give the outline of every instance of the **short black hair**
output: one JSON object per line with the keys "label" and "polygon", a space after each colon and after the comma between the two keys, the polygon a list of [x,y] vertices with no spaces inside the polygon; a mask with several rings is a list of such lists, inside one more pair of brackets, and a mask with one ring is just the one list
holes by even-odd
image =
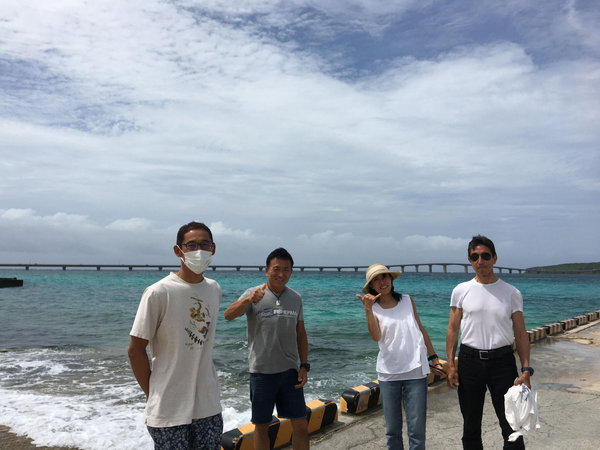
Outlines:
{"label": "short black hair", "polygon": [[294,266],[294,262],[292,257],[290,253],[285,249],[280,247],[274,250],[267,256],[266,263],[266,267],[268,268],[270,263],[272,259],[277,258],[281,259],[288,260],[291,262],[292,267]]}
{"label": "short black hair", "polygon": [[212,233],[208,226],[203,223],[193,221],[180,227],[177,234],[177,246],[181,247],[183,241],[184,235],[190,231],[197,229],[203,230],[207,232],[210,236],[211,242],[213,239]]}
{"label": "short black hair", "polygon": [[473,237],[468,246],[468,255],[470,255],[472,250],[479,245],[483,245],[489,248],[491,252],[494,257],[496,256],[496,252],[494,244],[491,240],[485,236],[481,235],[477,235]]}

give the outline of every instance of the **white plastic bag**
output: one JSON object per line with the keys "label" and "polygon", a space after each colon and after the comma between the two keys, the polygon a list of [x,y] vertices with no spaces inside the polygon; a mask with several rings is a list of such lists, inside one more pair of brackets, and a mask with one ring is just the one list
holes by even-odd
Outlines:
{"label": "white plastic bag", "polygon": [[514,431],[509,437],[509,441],[513,442],[520,436],[524,436],[535,429],[540,429],[538,413],[537,394],[535,390],[529,388],[525,385],[521,384],[510,388],[504,396],[505,400],[505,415],[508,422]]}

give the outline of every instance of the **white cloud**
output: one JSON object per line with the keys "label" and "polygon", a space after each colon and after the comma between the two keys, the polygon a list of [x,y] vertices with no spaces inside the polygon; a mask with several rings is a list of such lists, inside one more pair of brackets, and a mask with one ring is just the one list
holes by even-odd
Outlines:
{"label": "white cloud", "polygon": [[107,225],[106,228],[110,230],[125,231],[145,231],[151,229],[152,222],[146,219],[142,218],[132,218],[128,219],[122,219],[116,220]]}
{"label": "white cloud", "polygon": [[12,221],[15,221],[25,219],[29,219],[33,217],[36,212],[31,209],[25,209],[11,208],[6,210],[0,210],[0,218]]}
{"label": "white cloud", "polygon": [[87,216],[75,214],[69,214],[62,212],[58,212],[54,214],[45,216],[38,215],[33,209],[23,209],[11,208],[6,210],[0,210],[0,218],[10,221],[15,221],[21,224],[33,225],[37,227],[42,226],[48,226],[58,228],[92,228],[96,226],[89,221]]}
{"label": "white cloud", "polygon": [[[600,61],[574,52],[542,62],[530,42],[466,35],[461,46],[451,45],[432,56],[414,55],[393,38],[375,42],[390,52],[371,71],[372,56],[353,53],[360,39],[379,39],[356,33],[355,15],[364,10],[365,22],[377,23],[379,3],[357,1],[345,17],[332,17],[342,3],[296,2],[280,11],[281,2],[132,2],[125,4],[61,1],[34,8],[32,2],[3,1],[0,12],[4,20],[0,35],[0,201],[4,228],[20,218],[53,228],[94,229],[127,246],[126,232],[139,229],[172,246],[173,225],[190,221],[190,212],[213,227],[219,241],[219,260],[258,259],[273,245],[291,245],[306,263],[377,258],[382,260],[434,255],[433,246],[452,254],[454,238],[437,237],[468,235],[480,231],[499,235],[524,233],[553,242],[552,236],[568,225],[576,234],[598,234],[592,224],[600,213],[592,207],[599,190],[598,130]],[[322,47],[352,34],[346,55],[342,46],[335,48],[342,63],[361,76],[348,77],[335,71],[341,61],[331,61],[310,41],[303,47],[302,26],[290,14],[312,6],[311,27],[328,26]],[[423,4],[395,2],[384,5],[384,25],[394,20],[411,30],[408,16]],[[537,30],[545,21],[529,15],[529,4],[520,8],[518,18]],[[558,36],[566,15],[544,9],[544,18],[553,17],[552,34]],[[509,7],[483,12],[512,21]],[[432,11],[432,20],[443,21],[443,9]],[[585,21],[579,40],[591,36]],[[466,24],[456,23],[451,33],[460,33]],[[538,231],[542,222],[548,229],[546,239]],[[564,247],[584,249],[572,239]],[[271,19],[277,24],[274,31],[263,25]],[[562,30],[574,42],[578,33]],[[443,26],[439,37],[450,36]],[[287,24],[290,34],[279,33]]]}
{"label": "white cloud", "polygon": [[412,251],[424,250],[431,251],[438,251],[444,253],[449,251],[454,252],[466,251],[466,243],[470,239],[462,238],[453,238],[446,236],[439,236],[441,235],[434,236],[413,235],[407,236],[402,239],[402,244]]}
{"label": "white cloud", "polygon": [[238,239],[250,240],[255,239],[253,232],[249,229],[242,230],[229,227],[222,222],[218,221],[219,222],[213,222],[208,225],[216,239],[226,239],[232,237]]}

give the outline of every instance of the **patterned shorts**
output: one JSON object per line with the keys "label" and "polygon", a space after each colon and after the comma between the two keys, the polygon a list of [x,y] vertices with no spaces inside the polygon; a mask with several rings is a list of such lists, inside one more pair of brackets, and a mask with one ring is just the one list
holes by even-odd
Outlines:
{"label": "patterned shorts", "polygon": [[213,416],[205,418],[193,420],[191,424],[169,427],[154,427],[146,426],[154,442],[154,450],[219,450],[221,445],[221,437],[223,430],[223,422],[221,413]]}

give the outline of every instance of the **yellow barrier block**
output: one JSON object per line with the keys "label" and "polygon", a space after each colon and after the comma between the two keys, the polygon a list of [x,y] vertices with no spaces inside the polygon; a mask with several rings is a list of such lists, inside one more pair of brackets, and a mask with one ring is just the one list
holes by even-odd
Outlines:
{"label": "yellow barrier block", "polygon": [[579,315],[581,316],[576,316],[575,319],[577,321],[577,325],[580,326],[588,323],[588,320],[587,315]]}
{"label": "yellow barrier block", "polygon": [[254,424],[247,424],[226,432],[222,435],[221,442],[221,450],[254,450],[253,434],[255,428]]}
{"label": "yellow barrier block", "polygon": [[563,324],[564,331],[569,330],[575,327],[576,326],[576,322],[575,319],[566,319],[562,321],[559,323]]}
{"label": "yellow barrier block", "polygon": [[547,325],[546,324],[546,329],[547,335],[555,335],[561,332],[562,332],[562,324],[558,323],[552,323]]}
{"label": "yellow barrier block", "polygon": [[343,413],[359,414],[369,409],[381,405],[380,391],[377,379],[375,381],[354,387],[343,392],[342,396],[340,398],[340,411]]}
{"label": "yellow barrier block", "polygon": [[[328,400],[314,400],[306,405],[307,418],[309,433],[316,431],[327,425],[331,424],[337,420],[337,406],[335,402]],[[256,427],[251,423],[239,427],[233,430],[228,431],[222,435],[221,446],[221,450],[254,450],[253,435]],[[291,443],[293,430],[291,420],[272,416],[268,431],[270,442],[272,448],[278,448]]]}
{"label": "yellow barrier block", "polygon": [[539,330],[536,328],[531,330],[533,337],[533,342],[537,342],[540,338],[539,336],[540,336]]}
{"label": "yellow barrier block", "polygon": [[325,401],[318,399],[320,400],[314,400],[307,404],[308,433],[312,433],[319,430],[325,426],[333,423],[338,420],[337,411],[337,405],[331,401]]}
{"label": "yellow barrier block", "polygon": [[546,333],[546,329],[543,327],[539,327],[534,329],[536,333],[536,341],[538,341],[546,338],[547,334]]}
{"label": "yellow barrier block", "polygon": [[275,438],[274,448],[278,448],[291,442],[292,436],[292,422],[288,419],[279,419],[280,423],[279,428],[276,433]]}

